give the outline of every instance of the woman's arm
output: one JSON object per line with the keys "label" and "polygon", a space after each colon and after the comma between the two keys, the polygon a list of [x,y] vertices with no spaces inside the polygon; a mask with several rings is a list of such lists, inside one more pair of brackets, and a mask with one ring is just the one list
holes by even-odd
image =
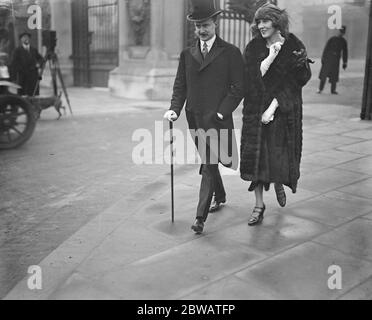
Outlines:
{"label": "woman's arm", "polygon": [[282,43],[278,42],[270,46],[270,51],[269,55],[266,59],[262,61],[260,68],[262,77],[264,77],[271,65],[275,60],[279,53],[281,49]]}
{"label": "woman's arm", "polygon": [[274,98],[268,109],[265,112],[262,117],[262,122],[263,124],[267,124],[274,120],[275,114],[276,111],[279,106],[279,103],[277,99],[275,98]]}

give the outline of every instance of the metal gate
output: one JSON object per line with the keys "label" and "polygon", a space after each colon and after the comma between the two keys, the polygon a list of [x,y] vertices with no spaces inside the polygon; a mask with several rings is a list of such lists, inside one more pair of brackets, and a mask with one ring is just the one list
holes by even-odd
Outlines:
{"label": "metal gate", "polygon": [[118,49],[118,0],[72,0],[73,39],[74,80],[75,86],[98,87],[107,87],[108,83],[109,72],[118,66]]}
{"label": "metal gate", "polygon": [[74,85],[77,86],[89,87],[91,83],[90,71],[89,54],[88,17],[88,0],[73,0],[71,4],[72,18],[72,27],[73,53],[72,55],[73,63]]}
{"label": "metal gate", "polygon": [[239,48],[243,51],[251,39],[250,24],[246,20],[245,16],[236,12],[229,10],[228,5],[228,0],[220,0],[220,4],[222,9],[222,12],[219,25],[219,35],[226,41],[233,44]]}
{"label": "metal gate", "polygon": [[[217,0],[217,4],[222,11],[222,13],[220,16],[218,33],[221,38],[228,42],[233,44],[239,48],[243,51],[251,38],[250,24],[246,20],[245,16],[229,9],[228,0]],[[194,25],[188,21],[186,28],[185,37],[185,46],[190,46],[196,41],[196,37],[194,33]],[[186,12],[190,12],[190,2],[185,0],[186,4]]]}

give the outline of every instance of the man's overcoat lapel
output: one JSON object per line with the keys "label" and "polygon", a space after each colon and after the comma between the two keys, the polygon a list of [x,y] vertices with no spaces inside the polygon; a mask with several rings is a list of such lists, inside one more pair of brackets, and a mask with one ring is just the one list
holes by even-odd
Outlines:
{"label": "man's overcoat lapel", "polygon": [[205,59],[204,60],[199,46],[200,42],[199,39],[195,44],[190,50],[191,54],[194,58],[200,65],[199,72],[203,71],[208,66],[225,50],[225,46],[221,39],[217,36],[215,41],[210,51],[207,55]]}

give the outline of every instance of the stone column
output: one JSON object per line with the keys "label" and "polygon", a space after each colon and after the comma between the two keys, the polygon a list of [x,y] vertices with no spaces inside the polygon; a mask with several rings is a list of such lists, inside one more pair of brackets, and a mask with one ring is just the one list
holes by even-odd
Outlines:
{"label": "stone column", "polygon": [[183,33],[185,21],[184,16],[184,5],[183,0],[151,0],[150,39],[150,47],[147,54],[143,57],[135,57],[129,54],[131,41],[128,30],[129,22],[127,10],[120,10],[120,30],[119,32],[122,43],[120,44],[121,56],[119,67],[110,73],[109,86],[112,95],[128,98],[144,100],[170,100],[175,76],[178,64],[178,56],[182,49]]}
{"label": "stone column", "polygon": [[119,65],[121,65],[128,57],[129,31],[128,13],[127,10],[127,0],[120,0],[122,1],[118,1],[119,23]]}
{"label": "stone column", "polygon": [[59,58],[61,69],[65,83],[68,87],[73,85],[73,62],[70,58],[72,54],[72,33],[71,10],[71,0],[50,0],[51,16],[51,30],[55,30],[57,33],[57,45],[56,52]]}

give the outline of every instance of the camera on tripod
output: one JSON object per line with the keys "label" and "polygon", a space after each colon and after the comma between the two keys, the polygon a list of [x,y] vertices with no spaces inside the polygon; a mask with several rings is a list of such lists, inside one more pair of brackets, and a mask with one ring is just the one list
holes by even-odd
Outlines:
{"label": "camera on tripod", "polygon": [[[72,115],[72,111],[70,101],[68,96],[67,89],[64,82],[61,70],[57,53],[55,51],[57,44],[57,38],[56,31],[50,30],[44,30],[42,33],[42,45],[46,47],[47,49],[41,69],[39,75],[39,79],[38,83],[36,87],[37,88],[41,80],[46,67],[48,65],[51,73],[52,83],[54,96],[52,97],[56,99],[57,106],[56,109],[59,114],[59,117],[61,117],[60,108],[62,108],[61,101],[61,97],[63,92]],[[62,92],[58,91],[58,79],[62,89]]]}
{"label": "camera on tripod", "polygon": [[56,31],[50,30],[44,30],[42,33],[42,45],[46,47],[48,52],[54,53],[57,45],[57,36]]}

